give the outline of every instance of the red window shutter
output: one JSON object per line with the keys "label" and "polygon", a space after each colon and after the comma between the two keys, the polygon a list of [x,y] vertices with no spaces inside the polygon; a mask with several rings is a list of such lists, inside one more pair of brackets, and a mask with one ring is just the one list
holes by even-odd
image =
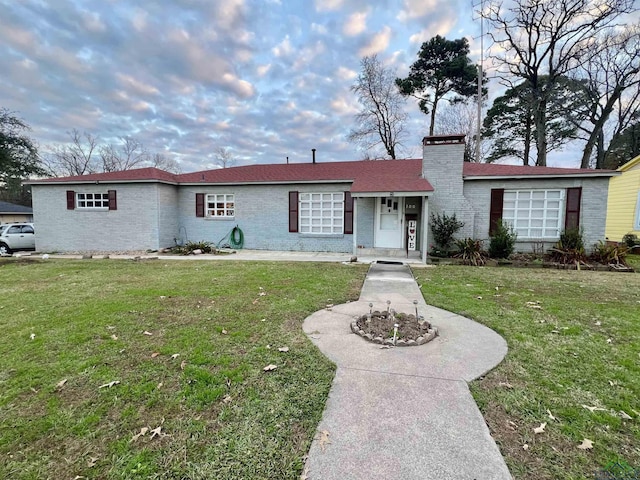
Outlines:
{"label": "red window shutter", "polygon": [[196,193],[196,217],[204,217],[205,215],[204,200],[204,194],[202,193]]}
{"label": "red window shutter", "polygon": [[68,190],[67,192],[66,190],[67,209],[70,210],[74,210],[75,208],[75,192],[70,190]]}
{"label": "red window shutter", "polygon": [[294,233],[298,232],[298,191],[289,191],[289,232]]}
{"label": "red window shutter", "polygon": [[565,230],[571,230],[569,229],[579,228],[580,213],[581,195],[582,187],[576,187],[574,188],[568,188],[566,192],[566,200],[565,223]]}
{"label": "red window shutter", "polygon": [[108,198],[109,210],[117,210],[117,201],[116,190],[108,190]]}
{"label": "red window shutter", "polygon": [[490,236],[494,234],[498,225],[498,221],[502,219],[504,198],[504,189],[492,189],[491,192],[490,215],[490,219],[489,234]]}
{"label": "red window shutter", "polygon": [[353,199],[349,191],[345,191],[344,196],[345,194],[344,205],[344,234],[353,234],[353,220],[354,222],[353,213]]}

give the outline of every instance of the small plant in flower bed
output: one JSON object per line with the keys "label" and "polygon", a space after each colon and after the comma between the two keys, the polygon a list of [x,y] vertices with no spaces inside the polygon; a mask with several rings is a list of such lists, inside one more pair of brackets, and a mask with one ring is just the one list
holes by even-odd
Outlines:
{"label": "small plant in flower bed", "polygon": [[624,243],[628,248],[632,248],[638,246],[640,246],[640,239],[636,234],[630,233],[626,233],[622,238],[622,243]]}
{"label": "small plant in flower bed", "polygon": [[366,333],[370,333],[374,337],[380,337],[383,339],[393,338],[394,325],[398,323],[398,329],[397,340],[415,340],[419,337],[427,335],[432,326],[427,320],[421,320],[412,314],[398,313],[394,315],[392,309],[391,313],[386,311],[374,311],[370,314],[362,315],[356,322],[358,328]]}
{"label": "small plant in flower bed", "polygon": [[190,255],[194,253],[194,251],[198,250],[202,253],[215,253],[216,249],[211,242],[203,241],[197,242],[188,242],[182,246],[176,246],[171,249],[171,253],[182,255]]}
{"label": "small plant in flower bed", "polygon": [[582,229],[574,228],[565,230],[560,236],[560,240],[558,242],[549,252],[551,260],[562,264],[579,263],[584,263],[586,259],[583,237],[583,233]]}
{"label": "small plant in flower bed", "polygon": [[502,220],[498,220],[495,230],[490,238],[490,241],[488,253],[491,258],[508,258],[513,252],[515,247],[515,243],[517,239],[517,235],[513,229],[509,224],[502,222]]}
{"label": "small plant in flower bed", "polygon": [[608,244],[600,240],[595,246],[592,254],[590,258],[594,261],[606,265],[611,265],[611,264],[628,266],[625,259],[628,252],[628,247],[623,244]]}
{"label": "small plant in flower bed", "polygon": [[465,265],[471,265],[478,266],[485,265],[486,261],[486,253],[483,248],[483,244],[482,240],[477,240],[470,238],[456,241],[456,245],[459,251],[453,257],[460,258]]}
{"label": "small plant in flower bed", "polygon": [[448,252],[452,243],[453,243],[455,233],[464,226],[464,222],[457,220],[455,213],[449,217],[446,213],[441,213],[443,214],[432,215],[430,220],[433,237],[436,243],[437,249],[434,249],[444,252]]}

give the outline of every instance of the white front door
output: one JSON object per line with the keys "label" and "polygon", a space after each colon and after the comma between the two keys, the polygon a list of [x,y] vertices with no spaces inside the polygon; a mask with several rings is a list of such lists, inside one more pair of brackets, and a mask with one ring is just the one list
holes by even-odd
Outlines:
{"label": "white front door", "polygon": [[375,248],[402,248],[402,220],[403,201],[402,197],[382,197],[377,200],[376,215]]}

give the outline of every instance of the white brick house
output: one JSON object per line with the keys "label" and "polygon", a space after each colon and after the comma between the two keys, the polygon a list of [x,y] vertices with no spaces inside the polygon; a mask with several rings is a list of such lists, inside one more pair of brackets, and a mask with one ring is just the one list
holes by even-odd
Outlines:
{"label": "white brick house", "polygon": [[342,162],[315,162],[292,164],[251,165],[176,175],[153,168],[31,181],[34,219],[38,229],[37,250],[42,251],[98,251],[155,250],[187,241],[207,241],[216,243],[237,226],[243,230],[246,248],[253,249],[358,253],[364,249],[405,250],[426,260],[430,243],[429,218],[434,213],[456,214],[465,224],[458,236],[487,239],[497,219],[502,218],[512,224],[518,235],[518,249],[526,251],[535,244],[556,242],[564,228],[579,226],[584,230],[585,244],[590,245],[604,238],[609,178],[617,173],[611,171],[464,163],[464,136],[424,137],[422,159]]}

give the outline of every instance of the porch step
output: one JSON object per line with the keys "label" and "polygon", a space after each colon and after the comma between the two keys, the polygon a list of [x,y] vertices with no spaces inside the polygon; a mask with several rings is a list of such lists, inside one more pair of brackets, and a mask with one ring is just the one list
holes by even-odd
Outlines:
{"label": "porch step", "polygon": [[420,258],[420,251],[409,251],[407,256],[407,251],[404,249],[374,248],[357,248],[357,256],[373,257],[377,257],[384,258],[382,257],[393,258]]}

